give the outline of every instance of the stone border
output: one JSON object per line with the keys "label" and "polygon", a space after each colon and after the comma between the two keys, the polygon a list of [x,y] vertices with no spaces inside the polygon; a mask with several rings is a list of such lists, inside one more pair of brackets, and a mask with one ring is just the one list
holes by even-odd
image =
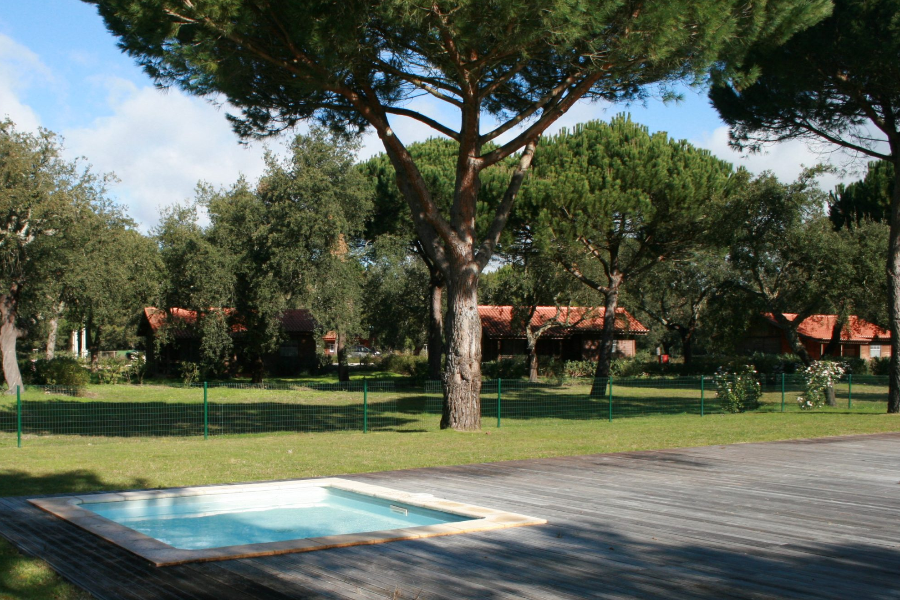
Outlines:
{"label": "stone border", "polygon": [[[316,479],[280,482],[177,488],[116,493],[105,493],[76,496],[28,499],[30,503],[147,560],[156,566],[170,566],[191,562],[212,561],[273,555],[441,536],[514,527],[545,524],[547,520],[435,498],[432,494],[418,494],[337,478]],[[178,549],[85,509],[79,504],[220,494],[224,493],[294,489],[306,487],[328,487],[470,518],[465,521],[371,532],[355,533],[263,543],[194,550]]]}

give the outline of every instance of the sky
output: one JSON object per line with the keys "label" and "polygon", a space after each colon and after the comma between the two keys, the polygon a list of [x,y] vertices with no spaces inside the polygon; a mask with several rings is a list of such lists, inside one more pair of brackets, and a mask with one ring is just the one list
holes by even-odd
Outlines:
{"label": "sky", "polygon": [[[227,106],[172,89],[158,90],[132,59],[119,50],[93,6],[74,0],[29,0],[25,2],[3,2],[0,6],[0,118],[11,118],[20,130],[34,131],[41,126],[62,135],[67,159],[83,158],[96,173],[115,173],[118,179],[109,190],[146,232],[153,228],[163,207],[192,200],[198,182],[227,187],[242,175],[253,181],[263,173],[266,148],[277,155],[283,154],[288,135],[242,145],[226,120]],[[783,181],[793,181],[804,167],[827,161],[844,172],[822,176],[819,183],[826,191],[840,181],[858,180],[863,163],[845,154],[793,141],[772,146],[759,155],[740,154],[728,147],[728,129],[701,91],[684,87],[681,101],[664,103],[658,99],[628,106],[579,102],[549,132],[593,119],[606,120],[623,111],[653,131],[665,131],[672,137],[686,140],[754,173],[770,170]],[[405,144],[435,136],[430,128],[400,116],[392,121],[393,129]],[[454,115],[441,112],[436,102],[422,99],[410,105],[452,125]],[[367,133],[359,157],[363,160],[383,150],[375,134]]]}

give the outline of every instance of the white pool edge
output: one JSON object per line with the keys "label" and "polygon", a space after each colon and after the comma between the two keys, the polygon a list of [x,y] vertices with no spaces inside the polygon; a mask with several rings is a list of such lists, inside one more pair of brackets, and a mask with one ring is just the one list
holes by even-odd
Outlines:
{"label": "white pool edge", "polygon": [[[545,524],[547,520],[447,500],[427,494],[419,494],[338,478],[321,478],[316,479],[149,490],[28,499],[31,504],[73,524],[159,566],[168,566],[201,561],[213,561],[274,555],[433,537],[524,526]],[[356,533],[196,550],[178,549],[79,506],[84,503],[97,503],[275,490],[299,489],[307,487],[327,487],[470,518],[457,522],[360,533]]]}

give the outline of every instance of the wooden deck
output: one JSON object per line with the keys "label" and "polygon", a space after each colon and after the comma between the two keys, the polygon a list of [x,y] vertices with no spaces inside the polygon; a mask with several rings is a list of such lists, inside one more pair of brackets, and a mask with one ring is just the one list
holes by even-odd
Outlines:
{"label": "wooden deck", "polygon": [[549,598],[900,598],[900,433],[828,439],[546,459],[356,475],[347,478],[409,491],[429,492],[449,499],[547,518],[549,525],[278,556],[157,568],[17,498],[0,499],[0,533],[25,551],[47,561],[62,575],[101,598],[145,599],[316,598]]}

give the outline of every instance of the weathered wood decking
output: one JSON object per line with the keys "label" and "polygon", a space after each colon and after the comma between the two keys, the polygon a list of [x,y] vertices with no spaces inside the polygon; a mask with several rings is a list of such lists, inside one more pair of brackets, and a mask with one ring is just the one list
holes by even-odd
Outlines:
{"label": "weathered wood decking", "polygon": [[27,504],[23,499],[0,499],[0,533],[25,551],[45,559],[64,576],[102,598],[148,599],[153,598],[454,598],[900,598],[900,433],[815,440],[561,458],[354,475],[348,478],[546,518],[549,525],[269,557],[156,568],[106,542]]}

